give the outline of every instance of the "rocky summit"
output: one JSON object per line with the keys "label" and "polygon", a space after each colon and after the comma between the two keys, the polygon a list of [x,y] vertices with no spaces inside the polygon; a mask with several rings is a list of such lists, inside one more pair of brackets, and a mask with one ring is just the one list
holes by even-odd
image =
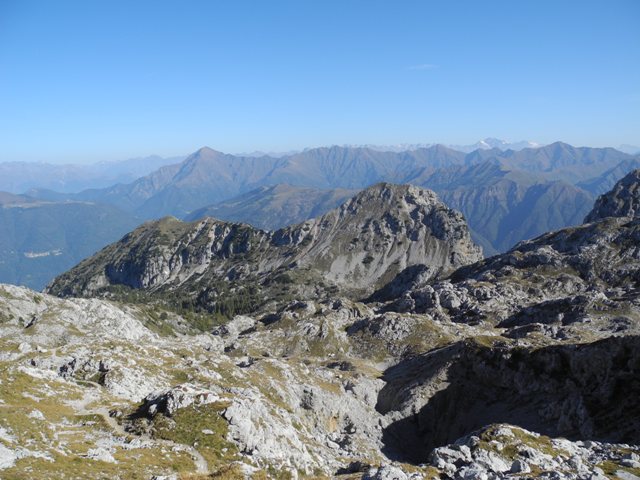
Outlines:
{"label": "rocky summit", "polygon": [[440,203],[432,191],[380,183],[318,219],[272,232],[209,218],[188,224],[170,218],[144,225],[58,278],[44,294],[5,284],[0,291],[0,478],[37,478],[206,479],[219,478],[461,479],[639,479],[640,473],[640,224],[633,201],[640,183],[627,176],[608,194],[610,209],[601,198],[585,224],[548,233],[518,245],[506,253],[485,259],[471,241],[463,216]]}
{"label": "rocky summit", "polygon": [[585,218],[585,222],[591,222],[603,218],[612,216],[621,217],[636,217],[640,216],[640,168],[630,172],[618,182],[616,184],[611,191],[602,195],[598,198],[594,207],[590,214]]}
{"label": "rocky summit", "polygon": [[261,306],[270,299],[306,299],[338,293],[354,298],[365,296],[406,268],[416,265],[426,265],[431,279],[481,258],[481,250],[471,242],[469,231],[462,215],[441,203],[433,192],[413,186],[378,184],[363,191],[339,207],[316,219],[272,232],[263,231],[244,224],[223,222],[210,218],[188,224],[171,217],[146,224],[59,277],[48,287],[48,292],[60,295],[113,295],[117,286],[162,294],[169,292],[180,300],[211,311],[223,309],[243,313]]}

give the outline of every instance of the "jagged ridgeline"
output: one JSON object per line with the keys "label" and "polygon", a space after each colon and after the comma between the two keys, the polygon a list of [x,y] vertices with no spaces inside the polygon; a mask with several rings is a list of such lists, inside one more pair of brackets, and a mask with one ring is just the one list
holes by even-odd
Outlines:
{"label": "jagged ridgeline", "polygon": [[612,216],[619,217],[637,217],[640,213],[640,168],[629,173],[618,182],[614,186],[612,190],[600,196],[597,200],[591,213],[585,218],[585,222],[597,221],[599,219]]}
{"label": "jagged ridgeline", "polygon": [[224,222],[212,218],[186,223],[171,217],[145,224],[54,280],[46,291],[59,296],[99,296],[124,300],[147,300],[154,298],[183,309],[202,310],[227,316],[254,311],[274,302],[341,295],[356,299],[365,297],[392,280],[397,274],[414,265],[424,265],[423,278],[432,279],[482,258],[481,249],[472,242],[466,222],[461,214],[445,206],[432,191],[413,186],[381,183],[364,190],[338,208],[318,218],[272,232],[257,229],[245,224]]}

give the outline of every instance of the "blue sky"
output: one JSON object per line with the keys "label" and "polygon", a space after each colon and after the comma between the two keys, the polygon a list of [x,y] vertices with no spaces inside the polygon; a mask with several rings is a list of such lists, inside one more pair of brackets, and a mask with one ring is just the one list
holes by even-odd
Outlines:
{"label": "blue sky", "polygon": [[640,143],[640,2],[635,0],[389,1],[364,0],[282,1],[58,1],[0,0],[0,161],[83,162],[126,158],[151,154],[169,155],[190,153],[204,144],[226,152],[277,151],[332,144],[472,143],[485,136],[598,146]]}

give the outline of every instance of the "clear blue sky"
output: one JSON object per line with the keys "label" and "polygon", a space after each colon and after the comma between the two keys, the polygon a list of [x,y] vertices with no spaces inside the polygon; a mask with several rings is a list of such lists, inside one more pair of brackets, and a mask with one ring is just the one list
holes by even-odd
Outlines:
{"label": "clear blue sky", "polygon": [[89,161],[126,158],[154,153],[164,155],[190,153],[204,144],[223,151],[284,150],[331,144],[470,143],[487,136],[599,146],[640,143],[640,0],[380,1],[370,0],[264,1],[56,1],[0,0],[0,160]]}

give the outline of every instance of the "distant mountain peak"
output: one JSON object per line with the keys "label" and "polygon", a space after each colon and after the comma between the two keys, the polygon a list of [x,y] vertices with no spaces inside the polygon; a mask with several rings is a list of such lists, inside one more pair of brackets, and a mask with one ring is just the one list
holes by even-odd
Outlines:
{"label": "distant mountain peak", "polygon": [[500,151],[505,151],[509,150],[518,151],[529,148],[540,148],[542,145],[536,142],[524,140],[516,142],[512,142],[493,137],[487,137],[471,145],[449,145],[449,148],[467,153],[477,150],[489,150],[496,149]]}
{"label": "distant mountain peak", "polygon": [[518,151],[527,148],[538,148],[542,146],[538,143],[532,141],[524,140],[516,142],[511,142],[493,137],[488,137],[478,142],[480,148],[497,149],[504,151],[505,150],[513,150]]}
{"label": "distant mountain peak", "polygon": [[561,141],[556,141],[552,143],[547,145],[546,147],[552,149],[559,149],[572,150],[577,148],[565,142]]}
{"label": "distant mountain peak", "polygon": [[440,150],[444,149],[453,150],[460,152],[469,153],[479,149],[484,150],[497,149],[501,151],[512,150],[518,151],[527,148],[538,148],[542,145],[536,142],[528,141],[510,142],[492,137],[488,137],[475,143],[467,145],[460,145],[437,143],[426,143],[382,145],[367,144],[361,145],[344,145],[345,148],[363,148],[376,151],[385,152],[396,152],[394,153],[413,151],[421,149],[433,149]]}
{"label": "distant mountain peak", "polygon": [[431,146],[425,147],[424,148],[433,150],[436,152],[448,152],[452,150],[453,149],[449,146],[442,144],[436,144]]}
{"label": "distant mountain peak", "polygon": [[224,153],[211,148],[207,146],[203,146],[191,155],[189,156],[192,157],[196,157],[194,156],[203,157],[213,157],[217,156],[224,155]]}

